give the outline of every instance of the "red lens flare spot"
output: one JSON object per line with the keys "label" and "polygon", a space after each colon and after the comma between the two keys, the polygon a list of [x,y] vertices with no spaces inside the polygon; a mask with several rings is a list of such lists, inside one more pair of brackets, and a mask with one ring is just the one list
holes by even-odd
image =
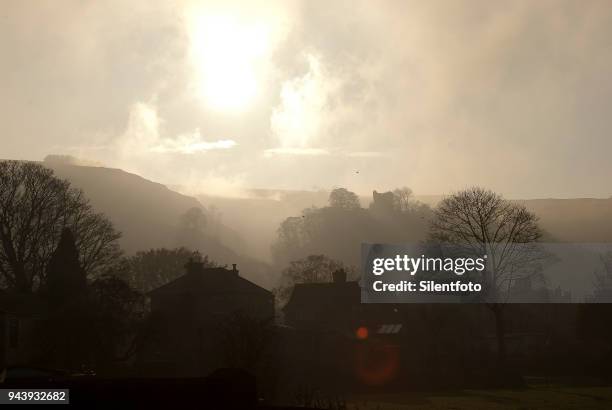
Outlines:
{"label": "red lens flare spot", "polygon": [[369,335],[369,331],[368,328],[361,326],[363,327],[359,327],[356,331],[356,335],[357,339],[363,340],[367,339]]}
{"label": "red lens flare spot", "polygon": [[356,347],[356,371],[358,379],[367,385],[374,386],[378,386],[386,384],[394,380],[398,372],[400,361],[400,356],[398,347],[396,346],[379,343],[371,339],[364,343],[359,343]]}

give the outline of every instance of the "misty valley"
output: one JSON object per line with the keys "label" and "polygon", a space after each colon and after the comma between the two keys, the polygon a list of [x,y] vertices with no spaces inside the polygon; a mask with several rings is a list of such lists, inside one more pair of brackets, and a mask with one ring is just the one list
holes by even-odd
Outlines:
{"label": "misty valley", "polygon": [[67,404],[102,407],[292,410],[403,410],[612,409],[612,137],[612,46],[612,4],[605,0],[457,0],[249,0],[1,0],[0,5],[0,404]]}
{"label": "misty valley", "polygon": [[[150,400],[172,402],[177,391],[189,402],[193,397],[188,383],[197,383],[221,402],[241,407],[264,403],[340,406],[357,399],[364,391],[392,393],[434,388],[525,388],[525,374],[565,383],[577,369],[599,384],[605,382],[608,351],[601,342],[610,335],[596,323],[609,312],[611,254],[601,253],[601,273],[580,272],[580,281],[599,280],[585,295],[542,287],[535,273],[511,279],[511,294],[520,304],[455,305],[446,303],[363,303],[360,242],[427,243],[441,239],[452,242],[455,232],[463,239],[462,215],[485,204],[520,220],[513,226],[507,218],[481,227],[493,230],[505,247],[547,235],[546,241],[578,241],[557,224],[554,208],[540,216],[528,210],[529,201],[507,201],[491,191],[473,188],[430,204],[423,203],[407,187],[373,195],[371,202],[342,187],[327,192],[327,202],[320,203],[319,193],[288,192],[274,198],[242,198],[230,211],[244,213],[235,219],[219,205],[207,204],[122,170],[65,164],[48,160],[44,162],[0,161],[3,218],[1,271],[4,291],[0,294],[2,312],[4,380],[7,385],[26,386],[37,380],[45,386],[70,386],[74,402],[100,396],[103,387],[109,402],[145,393],[154,381],[175,386],[165,395],[162,390]],[[404,272],[411,278],[439,270],[453,276],[442,280],[373,282],[374,291],[453,295],[481,291],[480,283],[447,280],[493,269],[490,257],[460,258],[419,255],[415,258],[407,255],[375,259],[372,271],[376,279],[384,271]],[[278,223],[260,229],[274,233],[269,254],[254,252],[249,243],[266,239],[240,227],[250,218]],[[580,215],[580,200],[575,200],[574,216],[581,229],[599,229],[612,220],[600,218],[590,227]],[[294,201],[284,215],[278,213],[279,203]],[[605,304],[569,304],[573,297],[585,298],[574,302],[601,302]],[[549,304],[524,304],[536,296]],[[130,396],[120,386],[129,380]],[[526,272],[534,267],[521,262],[520,268]],[[452,210],[464,206],[457,220]],[[250,211],[252,201],[257,202],[258,212]],[[546,234],[536,225],[542,219]],[[500,264],[496,275],[505,274]],[[561,224],[573,223],[566,216]],[[244,394],[231,395],[235,388]]]}

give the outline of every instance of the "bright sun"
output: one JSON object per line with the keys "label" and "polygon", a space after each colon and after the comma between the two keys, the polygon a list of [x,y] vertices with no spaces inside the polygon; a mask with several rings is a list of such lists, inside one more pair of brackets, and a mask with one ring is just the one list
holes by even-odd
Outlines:
{"label": "bright sun", "polygon": [[248,24],[232,16],[199,14],[191,17],[190,21],[191,55],[196,71],[198,94],[209,107],[220,111],[231,112],[242,111],[248,108],[258,94],[266,54],[269,48],[269,34],[264,25],[258,24]]}

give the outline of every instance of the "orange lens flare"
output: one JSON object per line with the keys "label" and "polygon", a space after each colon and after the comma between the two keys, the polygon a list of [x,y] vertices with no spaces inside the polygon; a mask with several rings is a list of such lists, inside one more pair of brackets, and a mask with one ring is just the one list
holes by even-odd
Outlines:
{"label": "orange lens flare", "polygon": [[356,335],[357,339],[362,340],[363,340],[367,339],[369,335],[369,331],[367,327],[362,327],[364,326],[360,327],[356,330]]}
{"label": "orange lens flare", "polygon": [[384,385],[394,380],[398,372],[400,363],[400,356],[398,347],[369,340],[356,346],[355,367],[356,375],[360,381],[367,385],[374,386]]}

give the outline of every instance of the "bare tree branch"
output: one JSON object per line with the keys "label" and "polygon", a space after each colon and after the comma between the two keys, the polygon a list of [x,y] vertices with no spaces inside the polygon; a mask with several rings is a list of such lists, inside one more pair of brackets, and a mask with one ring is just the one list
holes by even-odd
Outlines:
{"label": "bare tree branch", "polygon": [[0,270],[3,286],[30,293],[45,282],[45,267],[58,242],[63,228],[69,228],[74,232],[80,254],[80,262],[88,275],[95,275],[101,272],[110,264],[114,263],[121,254],[117,241],[120,235],[103,215],[95,213],[82,191],[70,187],[69,182],[55,177],[52,171],[36,163],[17,161],[1,161],[0,166]]}

